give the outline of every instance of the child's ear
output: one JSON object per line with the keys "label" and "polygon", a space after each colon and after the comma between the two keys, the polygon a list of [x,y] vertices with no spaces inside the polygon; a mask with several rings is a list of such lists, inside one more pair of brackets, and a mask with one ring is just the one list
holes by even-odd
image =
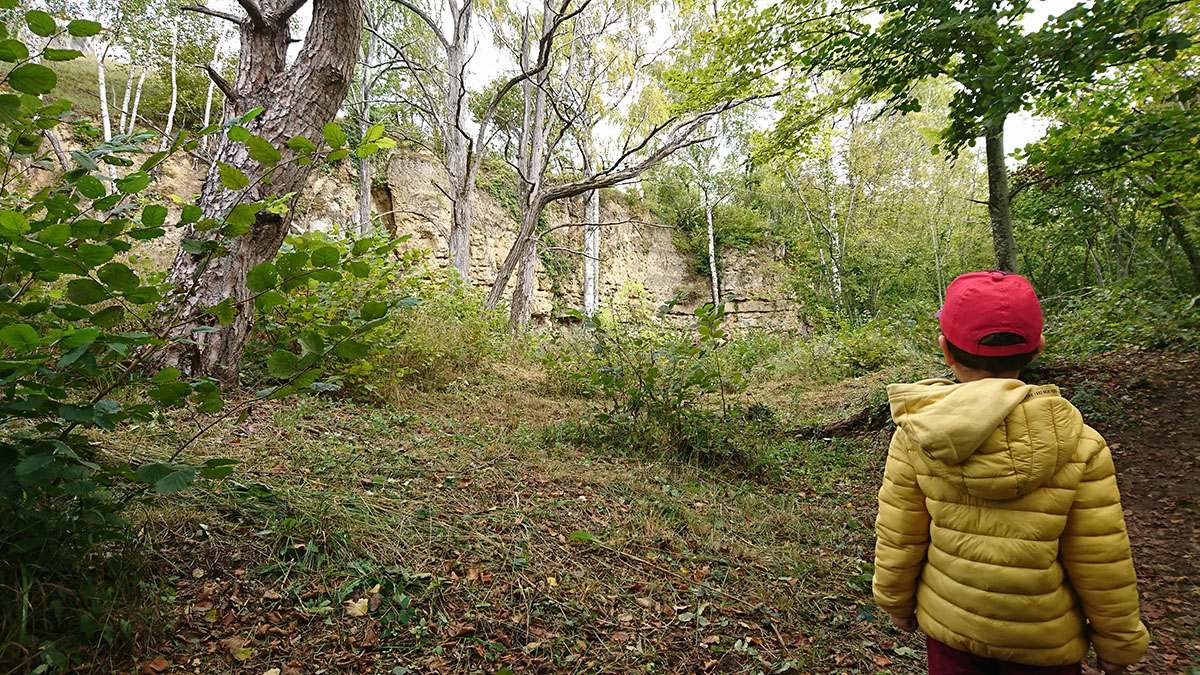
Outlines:
{"label": "child's ear", "polygon": [[938,343],[942,351],[946,365],[953,368],[957,363],[949,349],[948,342],[944,335],[939,335],[938,339]]}

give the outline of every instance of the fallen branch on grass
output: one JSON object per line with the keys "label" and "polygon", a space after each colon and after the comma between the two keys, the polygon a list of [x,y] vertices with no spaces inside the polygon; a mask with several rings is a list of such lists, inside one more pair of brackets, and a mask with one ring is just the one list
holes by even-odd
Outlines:
{"label": "fallen branch on grass", "polygon": [[887,401],[870,405],[855,414],[837,421],[823,425],[813,425],[792,429],[784,432],[785,435],[797,437],[816,438],[842,437],[865,431],[872,431],[885,428],[891,419],[889,406]]}

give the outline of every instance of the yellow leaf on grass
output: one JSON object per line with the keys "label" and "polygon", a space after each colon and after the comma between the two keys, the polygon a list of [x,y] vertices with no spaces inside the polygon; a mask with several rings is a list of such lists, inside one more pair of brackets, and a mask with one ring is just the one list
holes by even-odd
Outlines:
{"label": "yellow leaf on grass", "polygon": [[359,617],[366,616],[368,612],[369,599],[365,597],[355,600],[347,600],[345,603],[346,611],[349,616]]}

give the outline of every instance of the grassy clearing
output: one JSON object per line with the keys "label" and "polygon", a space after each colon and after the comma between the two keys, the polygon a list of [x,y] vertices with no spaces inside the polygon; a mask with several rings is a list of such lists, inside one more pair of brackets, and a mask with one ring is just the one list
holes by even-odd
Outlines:
{"label": "grassy clearing", "polygon": [[[870,607],[870,561],[875,484],[887,433],[854,441],[783,441],[775,453],[781,470],[768,480],[752,482],[673,461],[630,456],[618,448],[591,452],[562,441],[557,426],[579,414],[582,402],[556,394],[525,370],[497,369],[484,391],[418,394],[404,406],[377,407],[309,398],[257,409],[243,424],[222,426],[195,454],[242,459],[236,476],[157,504],[139,516],[147,541],[158,551],[161,609],[170,628],[139,640],[139,663],[188,664],[189,670],[262,672],[270,667],[385,672],[523,672],[559,669],[582,672],[916,672],[916,645],[892,633]],[[144,459],[185,427],[142,427],[109,451]]]}
{"label": "grassy clearing", "polygon": [[[916,673],[923,669],[920,639],[898,634],[872,606],[870,586],[875,496],[890,430],[867,430],[846,438],[802,438],[787,430],[827,423],[881,402],[886,383],[942,374],[929,353],[893,361],[877,371],[831,383],[765,366],[787,357],[784,349],[744,350],[751,387],[730,394],[732,406],[765,405],[776,416],[761,438],[740,434],[767,470],[709,469],[669,455],[651,456],[615,436],[597,444],[580,438],[578,424],[596,402],[579,397],[554,365],[529,358],[528,345],[508,353],[486,345],[471,349],[483,366],[468,369],[452,348],[445,356],[424,347],[396,358],[417,365],[396,384],[375,388],[373,402],[308,396],[257,407],[245,421],[221,425],[192,451],[196,458],[233,457],[242,462],[233,477],[156,502],[136,514],[143,543],[155,552],[144,577],[151,588],[131,654],[84,666],[94,671],[309,673],[701,672]],[[1141,404],[1112,388],[1108,378],[1129,367],[1059,360],[1035,370],[1034,380],[1072,378],[1067,389],[1091,417],[1122,417],[1114,406]],[[106,451],[124,459],[150,461],[194,429],[196,420],[177,419],[131,430],[107,442]]]}

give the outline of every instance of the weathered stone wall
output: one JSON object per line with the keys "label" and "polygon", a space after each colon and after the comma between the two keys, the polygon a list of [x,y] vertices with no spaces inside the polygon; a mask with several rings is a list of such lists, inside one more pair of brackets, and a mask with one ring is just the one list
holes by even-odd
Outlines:
{"label": "weathered stone wall", "polygon": [[[682,316],[709,299],[708,280],[695,272],[673,243],[673,231],[659,224],[650,210],[614,191],[602,192],[602,221],[613,224],[602,229],[601,302],[641,302],[656,307],[682,292],[685,297],[676,310]],[[376,207],[382,214],[389,200],[397,234],[413,234],[407,245],[428,249],[433,259],[447,265],[449,257],[444,234],[450,226],[450,202],[437,186],[445,184],[444,170],[436,158],[426,153],[394,153],[387,169],[387,201],[376,192]],[[756,250],[750,253],[731,252],[724,259],[723,291],[740,299],[729,306],[733,326],[797,327],[799,309],[781,290],[774,273],[783,252]],[[582,306],[582,258],[576,253],[582,249],[582,227],[569,227],[554,230],[551,255],[558,259],[555,271],[539,267],[539,284],[534,299],[534,320],[541,323],[555,321],[562,309]],[[471,272],[473,283],[489,288],[498,268],[515,240],[517,224],[512,214],[484,189],[475,191],[473,203],[472,262]],[[552,206],[546,218],[548,228],[583,221],[583,198]],[[345,180],[346,196],[326,200],[344,202],[353,214],[354,193]],[[313,186],[324,195],[334,192],[319,183]]]}
{"label": "weathered stone wall", "polygon": [[[653,309],[680,293],[684,294],[675,311],[682,318],[709,299],[708,280],[675,248],[672,230],[659,224],[652,213],[629,195],[614,191],[602,192],[602,221],[613,224],[602,229],[601,302],[636,303]],[[428,153],[395,153],[388,160],[385,181],[372,192],[376,209],[397,235],[412,235],[403,246],[428,250],[435,264],[449,265],[445,234],[450,226],[450,202],[437,186],[444,185],[445,172],[438,160]],[[723,292],[739,299],[729,305],[730,326],[798,327],[798,307],[785,296],[776,280],[781,253],[759,249],[748,253],[730,252],[723,259]],[[555,263],[550,271],[542,263],[533,306],[535,324],[549,324],[562,318],[563,310],[582,306],[582,256],[582,227],[565,227],[552,232],[554,250],[542,257]],[[343,231],[356,221],[357,197],[353,167],[345,161],[338,168],[314,170],[308,187],[296,204],[295,231]],[[512,213],[486,190],[477,188],[473,199],[472,280],[477,286],[490,287],[500,265],[515,240],[517,224]],[[190,160],[174,160],[165,164],[154,188],[161,196],[173,194],[186,198],[199,192],[205,167],[195,168]],[[179,232],[173,229],[170,235],[137,252],[153,266],[167,266],[174,258]],[[546,216],[548,227],[583,221],[583,199],[552,205]]]}

